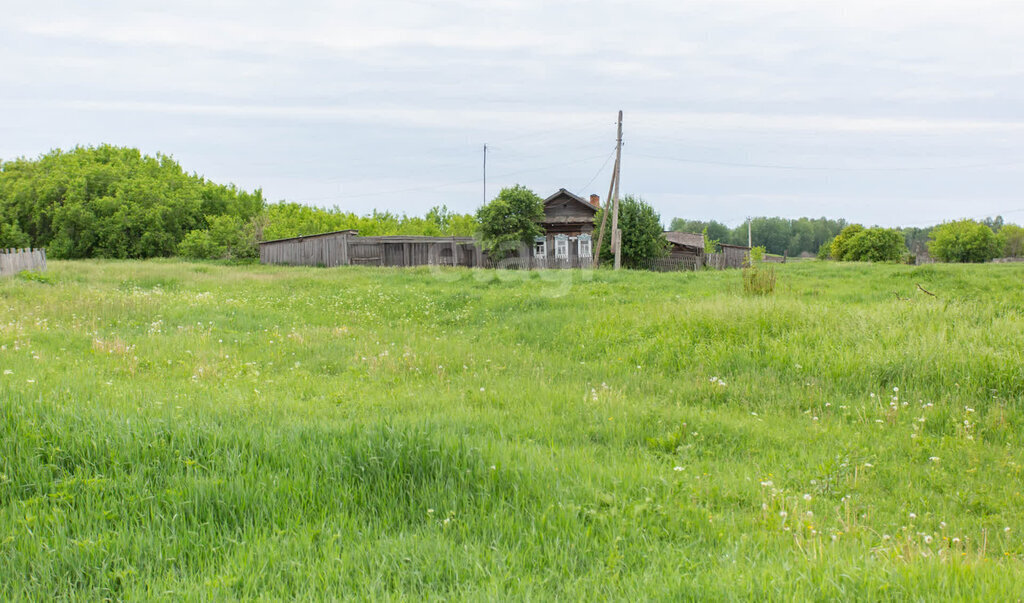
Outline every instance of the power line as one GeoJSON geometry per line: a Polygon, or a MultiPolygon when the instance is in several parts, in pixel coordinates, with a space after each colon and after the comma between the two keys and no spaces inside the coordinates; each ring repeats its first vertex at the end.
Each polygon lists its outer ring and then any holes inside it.
{"type": "Polygon", "coordinates": [[[673,157],[640,153],[632,153],[635,156],[686,163],[727,167],[805,171],[891,172],[914,171],[930,171],[960,169],[970,169],[1007,166],[1024,164],[1022,160],[1007,162],[956,165],[948,166],[888,167],[867,167],[829,166],[806,166],[779,164],[732,162],[673,157]]]}
{"type": "MultiPolygon", "coordinates": [[[[336,200],[341,201],[352,199],[403,193],[425,191],[474,184],[479,184],[479,180],[464,181],[391,190],[351,195],[337,195],[328,197],[316,198],[290,199],[290,201],[296,202],[326,200],[336,200]]],[[[529,168],[496,175],[491,178],[501,178],[545,170],[572,165],[601,158],[604,155],[598,155],[536,168],[529,168]]]]}
{"type": "Polygon", "coordinates": [[[608,163],[614,155],[617,149],[613,149],[606,158],[604,162],[599,169],[587,183],[582,187],[578,189],[581,193],[585,193],[590,186],[604,170],[608,163]]]}

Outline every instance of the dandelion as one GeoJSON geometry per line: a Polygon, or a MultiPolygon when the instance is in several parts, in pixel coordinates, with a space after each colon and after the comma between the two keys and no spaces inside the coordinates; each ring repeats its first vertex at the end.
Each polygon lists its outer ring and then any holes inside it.
{"type": "Polygon", "coordinates": [[[813,517],[814,515],[813,511],[808,510],[805,514],[808,517],[813,517]]]}
{"type": "Polygon", "coordinates": [[[763,511],[768,509],[768,507],[767,503],[762,503],[761,507],[763,511]]]}
{"type": "Polygon", "coordinates": [[[870,397],[873,398],[877,397],[876,396],[874,392],[870,393],[870,397]]]}
{"type": "Polygon", "coordinates": [[[929,460],[933,462],[937,462],[941,459],[940,458],[936,456],[931,456],[933,457],[929,457],[929,460]]]}
{"type": "Polygon", "coordinates": [[[483,387],[481,387],[480,390],[480,392],[485,392],[485,388],[483,387]]]}
{"type": "Polygon", "coordinates": [[[941,523],[940,521],[940,527],[941,529],[945,529],[947,526],[946,522],[942,521],[941,523]]]}
{"type": "Polygon", "coordinates": [[[788,514],[785,510],[779,512],[779,516],[783,518],[786,518],[788,514]]]}
{"type": "Polygon", "coordinates": [[[676,466],[672,469],[675,471],[680,472],[684,470],[684,467],[680,466],[676,466]]]}
{"type": "Polygon", "coordinates": [[[428,508],[427,511],[428,514],[432,514],[434,513],[434,509],[432,508],[428,508]]]}
{"type": "Polygon", "coordinates": [[[809,494],[805,494],[804,493],[803,498],[805,501],[809,501],[812,500],[812,496],[809,494]]]}
{"type": "Polygon", "coordinates": [[[1004,528],[1004,533],[1009,533],[1011,530],[1012,529],[1008,526],[1004,528]]]}
{"type": "Polygon", "coordinates": [[[764,480],[766,481],[761,481],[760,484],[763,487],[769,487],[773,486],[773,482],[770,480],[764,480]]]}
{"type": "Polygon", "coordinates": [[[916,517],[917,517],[915,513],[911,512],[910,514],[909,512],[909,518],[912,519],[916,519],[916,517]]]}
{"type": "Polygon", "coordinates": [[[887,541],[891,539],[890,535],[886,534],[884,534],[882,538],[884,540],[882,541],[887,541]]]}
{"type": "Polygon", "coordinates": [[[899,388],[897,387],[893,387],[893,392],[899,392],[899,388]]]}
{"type": "Polygon", "coordinates": [[[951,542],[954,544],[959,544],[961,541],[959,537],[954,537],[951,542]]]}
{"type": "Polygon", "coordinates": [[[926,544],[930,544],[931,543],[933,539],[931,535],[925,535],[924,537],[924,541],[926,544]]]}

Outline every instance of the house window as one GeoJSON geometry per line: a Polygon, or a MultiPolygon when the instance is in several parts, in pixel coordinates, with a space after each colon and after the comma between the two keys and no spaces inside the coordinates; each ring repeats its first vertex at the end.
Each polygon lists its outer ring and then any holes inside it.
{"type": "Polygon", "coordinates": [[[568,259],[568,255],[569,243],[567,235],[557,235],[555,238],[555,259],[568,259]]]}
{"type": "Polygon", "coordinates": [[[592,244],[590,235],[583,234],[579,236],[577,243],[578,245],[578,257],[583,258],[590,258],[592,254],[592,244]]]}
{"type": "Polygon", "coordinates": [[[534,257],[541,258],[546,258],[547,254],[546,243],[546,237],[537,237],[535,240],[534,253],[534,257]]]}

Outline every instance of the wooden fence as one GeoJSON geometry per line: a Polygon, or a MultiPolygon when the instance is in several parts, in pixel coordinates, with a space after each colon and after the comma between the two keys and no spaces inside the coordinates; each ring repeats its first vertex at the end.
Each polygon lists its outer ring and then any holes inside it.
{"type": "Polygon", "coordinates": [[[0,276],[8,276],[16,274],[22,271],[44,271],[46,268],[46,258],[45,249],[6,249],[0,251],[0,276]]]}

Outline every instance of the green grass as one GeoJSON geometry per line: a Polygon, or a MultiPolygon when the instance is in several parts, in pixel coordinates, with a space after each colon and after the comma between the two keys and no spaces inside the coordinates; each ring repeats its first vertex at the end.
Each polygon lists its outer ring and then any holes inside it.
{"type": "Polygon", "coordinates": [[[154,262],[52,262],[45,279],[4,278],[0,291],[0,599],[494,598],[979,600],[1017,599],[1024,590],[1024,449],[1024,265],[874,266],[808,262],[774,266],[779,280],[772,296],[744,296],[740,271],[685,273],[504,273],[415,269],[309,269],[154,262]]]}

